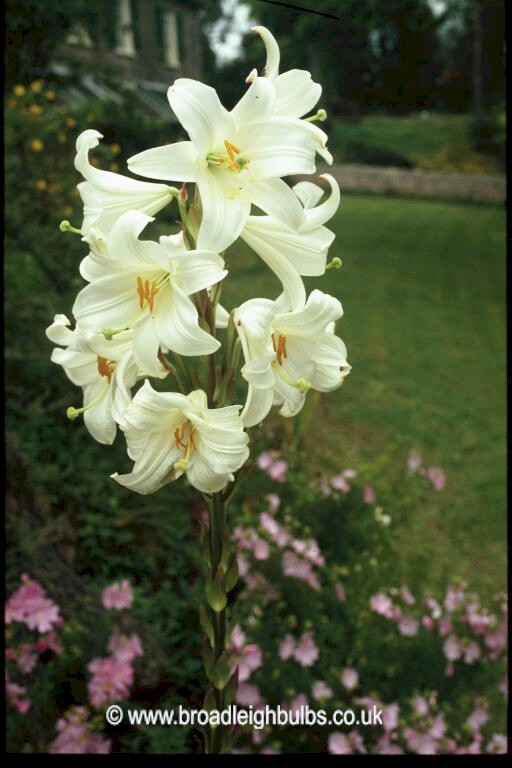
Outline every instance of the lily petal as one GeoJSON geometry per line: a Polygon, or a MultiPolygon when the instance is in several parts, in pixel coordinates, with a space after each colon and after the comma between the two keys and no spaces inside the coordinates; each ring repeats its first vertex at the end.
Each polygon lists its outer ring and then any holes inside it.
{"type": "Polygon", "coordinates": [[[197,151],[200,162],[204,159],[205,163],[207,153],[215,148],[216,143],[221,142],[233,135],[235,128],[234,120],[220,102],[215,89],[198,81],[186,78],[179,78],[168,90],[168,99],[171,107],[181,124],[188,133],[197,151]]]}
{"type": "Polygon", "coordinates": [[[246,222],[250,212],[250,203],[243,197],[230,199],[226,196],[221,186],[217,184],[212,173],[204,172],[198,180],[198,186],[201,198],[203,210],[203,217],[198,236],[197,245],[200,250],[213,250],[221,252],[231,245],[239,236],[246,222]]]}
{"type": "Polygon", "coordinates": [[[220,346],[220,342],[199,327],[197,310],[191,300],[178,285],[173,284],[172,288],[162,291],[158,307],[158,314],[155,318],[155,322],[159,340],[163,346],[181,355],[188,356],[204,355],[213,354],[220,346]]]}
{"type": "Polygon", "coordinates": [[[274,219],[290,229],[295,230],[301,229],[305,222],[305,218],[304,211],[297,197],[286,183],[282,179],[274,178],[258,182],[252,185],[250,191],[252,203],[260,208],[274,219]]]}
{"type": "Polygon", "coordinates": [[[322,93],[321,85],[313,81],[309,71],[294,69],[281,74],[272,81],[275,88],[277,96],[274,114],[289,117],[301,118],[315,107],[322,93]]]}
{"type": "Polygon", "coordinates": [[[266,64],[264,70],[264,76],[272,80],[277,77],[279,70],[280,56],[280,52],[278,44],[275,38],[267,28],[263,26],[256,26],[251,28],[251,31],[258,33],[262,39],[265,45],[267,57],[266,64]]]}
{"type": "Polygon", "coordinates": [[[273,113],[276,100],[276,92],[271,82],[265,78],[258,77],[252,83],[249,88],[230,113],[234,119],[237,126],[243,126],[255,122],[269,121],[273,113]]]}
{"type": "Polygon", "coordinates": [[[146,150],[131,157],[128,161],[128,167],[131,172],[145,177],[168,180],[187,182],[192,182],[196,181],[198,165],[198,152],[191,141],[183,141],[146,150]]]}
{"type": "Polygon", "coordinates": [[[281,314],[275,318],[275,325],[284,335],[293,334],[312,336],[325,332],[327,324],[343,316],[342,304],[335,298],[315,289],[310,295],[305,306],[301,311],[281,314]]]}

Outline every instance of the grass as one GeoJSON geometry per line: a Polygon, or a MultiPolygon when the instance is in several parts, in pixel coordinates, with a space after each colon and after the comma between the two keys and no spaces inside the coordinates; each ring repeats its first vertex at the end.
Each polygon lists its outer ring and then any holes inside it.
{"type": "MultiPolygon", "coordinates": [[[[469,579],[474,587],[493,590],[504,587],[506,555],[505,480],[505,212],[494,207],[344,195],[341,208],[331,225],[338,234],[330,253],[343,259],[341,271],[330,270],[324,278],[308,281],[310,288],[318,287],[341,298],[346,313],[337,330],[347,344],[353,369],[342,390],[322,397],[316,423],[309,426],[305,442],[309,459],[321,443],[321,460],[335,467],[366,466],[393,516],[393,505],[405,507],[395,526],[403,574],[418,574],[429,584],[438,585],[455,576],[469,579]],[[397,484],[405,474],[405,458],[413,446],[422,452],[428,465],[442,466],[448,478],[444,491],[428,493],[426,502],[397,498],[397,484]]],[[[279,287],[258,260],[244,251],[236,258],[227,258],[235,280],[226,282],[224,298],[227,306],[255,295],[274,295],[279,287]]]]}
{"type": "Polygon", "coordinates": [[[360,122],[336,120],[329,127],[329,146],[335,157],[341,162],[364,162],[364,156],[368,151],[382,153],[382,160],[375,163],[393,165],[393,155],[404,158],[413,165],[433,170],[456,171],[471,173],[503,173],[504,169],[497,158],[473,151],[471,147],[469,134],[471,115],[448,115],[430,113],[425,118],[420,115],[397,117],[381,115],[364,117],[360,122]],[[390,154],[390,159],[386,161],[386,153],[390,154]]]}

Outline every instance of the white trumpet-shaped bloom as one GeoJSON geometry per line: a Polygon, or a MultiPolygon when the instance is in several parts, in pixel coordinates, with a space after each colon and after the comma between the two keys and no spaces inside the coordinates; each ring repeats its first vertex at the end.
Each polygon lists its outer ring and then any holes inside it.
{"type": "Polygon", "coordinates": [[[209,409],[205,392],[197,390],[185,395],[168,392],[156,392],[147,379],[143,386],[135,395],[126,413],[124,429],[127,442],[128,455],[135,463],[131,473],[122,475],[116,474],[111,476],[119,483],[141,494],[151,494],[185,473],[192,486],[205,493],[219,492],[230,481],[234,479],[233,473],[245,463],[249,454],[248,437],[243,428],[239,405],[209,409]]]}
{"type": "Polygon", "coordinates": [[[248,383],[248,398],[242,414],[245,427],[252,426],[262,421],[274,404],[280,406],[281,415],[289,417],[296,415],[303,407],[307,391],[312,388],[324,392],[331,391],[339,387],[350,370],[345,343],[334,334],[334,322],[344,314],[341,305],[337,299],[314,289],[303,308],[289,312],[284,295],[276,301],[264,299],[253,299],[246,302],[234,311],[234,321],[241,341],[245,359],[242,375],[248,383]]]}
{"type": "Polygon", "coordinates": [[[333,232],[322,225],[332,217],[338,208],[340,200],[339,186],[331,175],[325,173],[323,177],[329,183],[331,190],[329,197],[320,205],[316,205],[325,191],[321,187],[310,182],[300,182],[292,188],[304,207],[304,221],[299,230],[290,230],[269,216],[250,216],[241,234],[242,239],[258,254],[273,271],[282,283],[284,292],[292,309],[298,309],[306,303],[306,293],[301,276],[316,276],[323,275],[325,271],[327,252],[335,236],[333,232]]]}
{"type": "Polygon", "coordinates": [[[277,92],[271,82],[264,78],[257,78],[230,113],[222,105],[214,89],[194,80],[180,78],[169,88],[168,97],[172,109],[189,135],[190,140],[148,150],[129,159],[128,164],[131,171],[145,177],[197,183],[202,204],[202,218],[197,241],[198,247],[222,251],[236,240],[248,220],[252,203],[289,228],[299,228],[303,221],[303,211],[296,197],[281,177],[296,174],[310,174],[315,172],[315,151],[309,135],[297,121],[273,116],[277,92]]]}
{"type": "Polygon", "coordinates": [[[93,225],[107,235],[112,226],[125,211],[138,210],[150,215],[155,214],[169,203],[177,191],[167,185],[140,181],[115,173],[98,169],[89,162],[89,151],[98,145],[102,135],[97,130],[87,129],[79,135],[76,145],[75,167],[86,180],[77,185],[84,207],[84,214],[81,231],[86,236],[93,225]]]}
{"type": "MultiPolygon", "coordinates": [[[[133,356],[133,331],[126,331],[109,341],[100,335],[86,337],[77,330],[71,330],[68,318],[64,315],[56,315],[52,324],[46,330],[47,337],[58,346],[52,351],[51,360],[63,368],[68,378],[83,390],[83,408],[68,408],[68,416],[73,419],[83,413],[85,425],[94,439],[103,444],[112,444],[116,434],[116,424],[123,423],[125,413],[131,399],[131,389],[144,372],[140,372],[133,356]]],[[[161,365],[157,375],[162,378],[168,374],[165,368],[161,365]]]]}
{"type": "Polygon", "coordinates": [[[80,273],[92,282],[78,293],[73,309],[79,327],[89,333],[103,333],[106,338],[110,338],[127,329],[133,329],[134,356],[139,367],[149,375],[157,375],[159,348],[187,356],[212,354],[221,344],[199,326],[198,314],[190,295],[207,288],[222,280],[227,273],[222,259],[218,254],[204,250],[187,251],[181,234],[160,237],[159,242],[139,240],[139,235],[152,218],[136,210],[124,214],[114,225],[107,242],[104,238],[96,238],[94,246],[82,264],[80,273]]]}
{"type": "MultiPolygon", "coordinates": [[[[256,26],[251,29],[260,35],[265,45],[267,58],[263,73],[265,78],[271,81],[276,93],[276,99],[273,113],[274,117],[290,118],[306,132],[315,146],[316,151],[328,164],[332,164],[333,158],[326,146],[327,142],[327,135],[317,125],[301,119],[315,107],[322,93],[321,85],[313,81],[310,71],[295,69],[279,74],[280,54],[278,43],[270,31],[265,26],[256,26]]],[[[257,71],[253,70],[247,78],[247,82],[253,82],[257,77],[257,71]]]]}

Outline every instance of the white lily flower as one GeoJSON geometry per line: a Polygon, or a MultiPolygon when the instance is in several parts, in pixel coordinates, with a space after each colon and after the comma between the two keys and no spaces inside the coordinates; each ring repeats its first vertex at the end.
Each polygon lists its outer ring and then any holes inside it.
{"type": "MultiPolygon", "coordinates": [[[[265,45],[267,57],[264,73],[264,77],[273,83],[276,93],[276,99],[273,116],[292,119],[295,124],[300,124],[303,130],[307,132],[315,145],[316,151],[328,164],[332,164],[333,158],[326,146],[327,136],[320,128],[307,120],[300,119],[315,107],[322,93],[322,88],[320,84],[314,82],[309,71],[296,69],[279,74],[280,54],[278,43],[270,31],[265,26],[256,26],[251,29],[260,35],[265,45]]],[[[257,71],[253,70],[247,78],[246,82],[253,82],[257,77],[257,71]]],[[[318,114],[317,119],[325,119],[325,113],[322,109],[318,114]]]]}
{"type": "Polygon", "coordinates": [[[327,252],[335,236],[333,232],[322,225],[335,214],[340,202],[340,191],[336,180],[327,173],[323,177],[329,183],[331,190],[329,197],[321,205],[316,205],[325,191],[317,185],[310,182],[300,182],[294,186],[293,190],[304,206],[304,221],[299,230],[294,231],[284,227],[270,216],[250,216],[241,234],[242,239],[260,256],[279,278],[292,309],[297,309],[305,305],[306,294],[301,275],[308,276],[323,275],[325,271],[327,252]]]}
{"type": "Polygon", "coordinates": [[[128,166],[132,172],[146,177],[198,183],[203,215],[196,246],[222,251],[236,240],[247,221],[252,203],[289,228],[299,228],[303,220],[303,211],[296,197],[281,177],[296,174],[310,174],[315,172],[313,143],[298,122],[273,117],[276,95],[274,86],[265,78],[257,78],[230,113],[223,107],[214,89],[194,80],[180,78],[169,88],[168,97],[172,109],[192,140],[147,150],[129,159],[128,166]]]}
{"type": "Polygon", "coordinates": [[[302,309],[289,311],[284,295],[276,301],[257,299],[247,301],[234,311],[234,321],[241,341],[245,359],[242,375],[249,384],[247,401],[242,414],[244,425],[250,427],[262,421],[273,405],[281,405],[280,414],[287,417],[295,416],[303,407],[307,391],[312,388],[324,392],[332,391],[342,384],[351,367],[347,362],[347,350],[342,340],[334,334],[334,322],[344,314],[339,300],[314,289],[302,309]]]}
{"type": "Polygon", "coordinates": [[[149,215],[155,214],[169,203],[178,191],[166,185],[139,181],[113,172],[101,170],[89,163],[89,151],[98,145],[102,135],[97,130],[87,129],[79,135],[76,144],[75,168],[81,173],[85,180],[77,186],[84,205],[84,216],[81,228],[82,234],[87,235],[93,225],[107,235],[112,226],[123,213],[129,210],[139,210],[149,215]]]}
{"type": "Polygon", "coordinates": [[[103,333],[106,338],[110,338],[127,329],[133,329],[134,356],[137,363],[148,375],[157,375],[159,348],[188,356],[212,354],[221,344],[200,327],[197,310],[189,296],[222,280],[227,273],[222,259],[218,254],[204,250],[187,251],[181,234],[160,237],[159,242],[138,240],[140,233],[152,219],[141,212],[131,211],[126,213],[114,224],[106,245],[105,241],[88,255],[82,264],[81,271],[86,278],[95,278],[78,294],[73,308],[73,312],[81,329],[90,333],[103,333]]]}
{"type": "Polygon", "coordinates": [[[128,455],[135,463],[131,473],[122,475],[115,473],[112,477],[119,483],[141,494],[151,494],[185,473],[192,486],[205,493],[217,493],[230,481],[234,479],[233,473],[245,463],[249,454],[247,434],[243,430],[239,405],[208,409],[206,393],[198,389],[185,396],[178,393],[156,392],[147,379],[143,386],[135,395],[126,413],[126,423],[123,428],[127,441],[128,455]]]}
{"type": "MultiPolygon", "coordinates": [[[[54,349],[51,356],[52,361],[62,366],[68,378],[83,390],[83,408],[68,408],[68,418],[75,418],[83,413],[85,425],[94,439],[103,444],[112,444],[116,434],[116,423],[123,423],[125,413],[131,399],[131,389],[144,372],[140,372],[133,357],[133,331],[126,331],[108,342],[102,335],[86,337],[77,330],[70,330],[70,322],[65,315],[55,315],[52,325],[46,329],[46,335],[51,341],[59,346],[54,349]]],[[[162,378],[168,374],[165,368],[161,365],[157,375],[162,378]]]]}

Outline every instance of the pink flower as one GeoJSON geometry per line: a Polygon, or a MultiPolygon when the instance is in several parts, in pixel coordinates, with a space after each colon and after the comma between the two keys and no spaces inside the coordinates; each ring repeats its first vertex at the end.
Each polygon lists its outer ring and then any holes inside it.
{"type": "Polygon", "coordinates": [[[407,461],[407,465],[410,471],[414,472],[418,470],[422,463],[422,457],[420,453],[416,450],[412,449],[409,453],[407,461]]]}
{"type": "Polygon", "coordinates": [[[266,500],[268,501],[270,510],[274,512],[279,508],[281,501],[279,496],[275,493],[271,493],[265,496],[266,500]]]}
{"type": "Polygon", "coordinates": [[[431,482],[433,486],[436,491],[440,491],[444,489],[446,482],[446,478],[445,474],[441,468],[437,467],[429,467],[426,471],[426,475],[431,482]]]}
{"type": "Polygon", "coordinates": [[[317,576],[313,571],[310,563],[306,560],[297,556],[294,552],[289,551],[285,551],[282,556],[282,560],[283,574],[296,578],[305,582],[315,590],[320,590],[320,585],[317,576]]]}
{"type": "Polygon", "coordinates": [[[497,653],[505,649],[507,645],[507,629],[504,623],[493,632],[487,633],[484,638],[484,642],[489,649],[497,653]]]}
{"type": "Polygon", "coordinates": [[[445,642],[443,646],[443,650],[446,657],[450,661],[455,661],[461,658],[463,650],[460,643],[458,639],[455,635],[450,635],[445,642]]]}
{"type": "Polygon", "coordinates": [[[31,706],[31,701],[22,697],[27,691],[26,687],[21,686],[11,681],[6,673],[6,693],[8,701],[20,714],[26,714],[31,706]]]}
{"type": "Polygon", "coordinates": [[[272,464],[274,460],[273,455],[271,451],[265,451],[258,456],[257,462],[258,466],[263,470],[267,470],[272,464]]]}
{"type": "Polygon", "coordinates": [[[301,712],[301,708],[305,709],[308,705],[308,700],[305,694],[301,693],[296,696],[293,700],[291,700],[288,706],[288,712],[299,715],[301,712]]]}
{"type": "Polygon", "coordinates": [[[277,457],[280,455],[274,451],[264,451],[257,459],[258,466],[264,471],[265,471],[269,478],[280,483],[284,482],[289,463],[277,457]]]}
{"type": "Polygon", "coordinates": [[[398,724],[399,710],[399,704],[394,703],[384,707],[383,711],[382,716],[383,727],[386,732],[390,732],[396,729],[398,724]]]}
{"type": "Polygon", "coordinates": [[[358,686],[359,679],[358,674],[356,670],[352,668],[344,668],[341,673],[340,680],[343,685],[346,689],[350,691],[354,689],[358,686]]]}
{"type": "Polygon", "coordinates": [[[310,667],[315,663],[319,656],[319,652],[313,638],[313,633],[309,631],[304,632],[294,650],[293,657],[302,667],[310,667]]]}
{"type": "Polygon", "coordinates": [[[143,650],[140,638],[136,633],[129,636],[124,635],[116,631],[111,636],[108,645],[108,649],[114,658],[120,661],[131,663],[134,659],[143,655],[143,650]]]}
{"type": "Polygon", "coordinates": [[[378,754],[387,755],[395,755],[404,754],[403,750],[397,745],[392,742],[391,739],[390,734],[386,733],[380,737],[377,743],[376,750],[378,754]]]}
{"type": "Polygon", "coordinates": [[[286,660],[293,656],[295,650],[296,644],[295,640],[292,635],[288,634],[283,638],[280,645],[278,653],[282,660],[286,660]]]}
{"type": "Polygon", "coordinates": [[[418,631],[419,625],[418,621],[414,617],[403,615],[399,621],[399,629],[400,633],[404,636],[410,637],[416,635],[418,631]]]}
{"type": "Polygon", "coordinates": [[[318,701],[322,701],[331,698],[333,695],[333,691],[324,681],[320,680],[314,683],[312,689],[312,697],[318,701]]]}
{"type": "Polygon", "coordinates": [[[422,619],[422,623],[423,627],[429,631],[433,629],[434,625],[434,623],[433,619],[429,616],[424,616],[422,619]]]}
{"type": "Polygon", "coordinates": [[[348,468],[344,470],[343,469],[342,475],[347,479],[353,479],[357,477],[357,471],[352,468],[348,468]]]}
{"type": "Polygon", "coordinates": [[[446,731],[446,723],[442,714],[437,714],[434,718],[430,727],[428,731],[428,735],[432,738],[437,740],[441,740],[444,736],[446,731]]]}
{"type": "Polygon", "coordinates": [[[420,717],[426,717],[429,713],[429,703],[424,697],[418,696],[411,701],[413,711],[420,717]]]}
{"type": "Polygon", "coordinates": [[[353,754],[353,751],[347,736],[343,733],[339,732],[334,732],[330,734],[328,741],[328,750],[330,754],[335,754],[344,755],[353,754]]]}
{"type": "Polygon", "coordinates": [[[252,706],[255,708],[261,708],[263,705],[263,700],[258,687],[254,685],[244,682],[239,685],[236,694],[236,702],[242,706],[252,706]]]}
{"type": "Polygon", "coordinates": [[[286,546],[290,542],[291,538],[290,534],[268,513],[265,512],[260,514],[260,524],[262,527],[270,536],[279,548],[286,546]]]}
{"type": "Polygon", "coordinates": [[[234,655],[233,669],[238,666],[238,678],[239,682],[246,682],[250,677],[253,671],[260,667],[262,663],[262,653],[260,647],[255,644],[246,644],[246,636],[238,625],[236,625],[231,636],[230,648],[234,655]]]}
{"type": "Polygon", "coordinates": [[[97,734],[91,733],[91,726],[88,722],[88,710],[83,707],[74,707],[66,712],[65,716],[57,722],[58,735],[50,745],[49,754],[110,754],[111,742],[97,734]]]}
{"type": "Polygon", "coordinates": [[[268,476],[273,480],[280,483],[284,483],[286,478],[286,474],[288,467],[288,463],[280,458],[272,464],[267,471],[268,476]]]}
{"type": "Polygon", "coordinates": [[[251,542],[253,555],[258,560],[265,560],[269,558],[270,552],[269,546],[267,542],[255,534],[251,542]]]}
{"type": "Polygon", "coordinates": [[[333,488],[342,492],[346,493],[350,491],[350,486],[345,477],[343,473],[335,476],[331,478],[330,483],[333,488]]]}
{"type": "Polygon", "coordinates": [[[482,701],[477,703],[477,705],[468,718],[467,717],[466,723],[472,732],[480,731],[483,726],[488,722],[489,718],[488,705],[482,701]]]}
{"type": "Polygon", "coordinates": [[[453,627],[452,620],[448,617],[441,619],[439,623],[439,634],[443,637],[447,635],[452,631],[453,627]]]}
{"type": "Polygon", "coordinates": [[[42,654],[47,651],[51,651],[57,654],[62,653],[62,646],[59,641],[58,637],[55,631],[52,630],[40,638],[36,642],[36,646],[39,653],[42,654]]]}
{"type": "Polygon", "coordinates": [[[369,504],[369,505],[374,504],[376,499],[376,495],[374,490],[372,486],[365,486],[363,490],[363,499],[364,503],[369,504]]]}
{"type": "Polygon", "coordinates": [[[37,646],[29,643],[23,643],[18,650],[16,661],[18,668],[25,673],[30,673],[36,667],[38,660],[37,646]]]}
{"type": "Polygon", "coordinates": [[[345,602],[346,598],[346,592],[344,587],[342,583],[338,582],[337,582],[335,586],[335,588],[336,596],[341,603],[345,602]]]}
{"type": "Polygon", "coordinates": [[[415,604],[415,599],[414,597],[407,586],[408,585],[403,585],[400,590],[400,594],[402,598],[402,599],[407,605],[411,605],[415,604]]]}
{"type": "Polygon", "coordinates": [[[496,754],[506,754],[508,749],[507,738],[506,736],[501,734],[496,733],[491,736],[491,738],[487,745],[486,749],[487,753],[496,754]]]}
{"type": "Polygon", "coordinates": [[[88,665],[88,669],[93,675],[88,686],[89,702],[96,708],[101,708],[104,704],[118,701],[127,697],[133,683],[134,675],[132,666],[128,662],[112,657],[105,658],[95,658],[88,665]]]}
{"type": "Polygon", "coordinates": [[[436,740],[430,736],[417,731],[409,727],[408,727],[403,730],[403,735],[410,750],[418,754],[437,754],[438,750],[438,745],[436,740]]]}
{"type": "Polygon", "coordinates": [[[481,657],[481,650],[479,645],[475,641],[470,641],[464,650],[464,661],[468,664],[472,664],[481,657]]]}
{"type": "Polygon", "coordinates": [[[447,677],[452,677],[454,674],[454,667],[452,663],[448,663],[450,664],[447,664],[444,670],[444,675],[447,677]]]}
{"type": "Polygon", "coordinates": [[[393,604],[391,600],[388,596],[383,593],[379,593],[371,597],[370,602],[370,608],[375,612],[380,615],[390,618],[393,612],[393,604]]]}
{"type": "Polygon", "coordinates": [[[129,608],[131,606],[133,599],[133,595],[132,588],[128,580],[125,579],[119,582],[116,582],[105,588],[102,593],[102,600],[103,606],[107,609],[113,609],[120,610],[129,608]]]}
{"type": "Polygon", "coordinates": [[[508,700],[508,682],[507,677],[504,677],[498,684],[498,689],[502,694],[505,699],[508,700]]]}
{"type": "Polygon", "coordinates": [[[30,630],[36,630],[40,633],[48,632],[54,626],[62,623],[58,607],[54,602],[47,598],[41,585],[30,578],[27,574],[23,574],[21,578],[23,584],[9,599],[6,604],[5,623],[9,624],[13,621],[24,623],[30,630]]]}
{"type": "Polygon", "coordinates": [[[452,612],[462,605],[464,601],[465,596],[465,592],[461,587],[457,586],[449,586],[446,593],[444,601],[444,605],[447,611],[452,612]]]}

